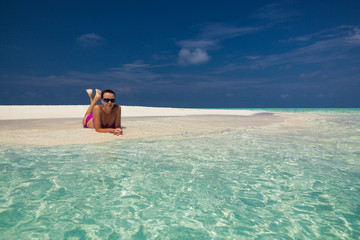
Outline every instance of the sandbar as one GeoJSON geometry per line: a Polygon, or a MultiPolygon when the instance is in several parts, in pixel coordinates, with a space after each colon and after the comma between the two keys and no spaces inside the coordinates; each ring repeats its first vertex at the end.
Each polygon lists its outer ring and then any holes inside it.
{"type": "Polygon", "coordinates": [[[92,144],[116,140],[139,139],[158,137],[175,136],[186,136],[204,134],[215,132],[222,132],[234,130],[242,130],[261,129],[261,131],[265,131],[295,128],[303,128],[307,126],[306,120],[292,114],[264,112],[260,111],[244,110],[168,108],[147,107],[139,106],[122,106],[122,125],[124,134],[121,136],[116,136],[112,134],[104,134],[98,133],[93,129],[87,129],[83,128],[81,122],[83,115],[87,109],[86,105],[61,105],[53,106],[0,106],[0,145],[16,145],[47,146],[77,144],[92,144]]]}

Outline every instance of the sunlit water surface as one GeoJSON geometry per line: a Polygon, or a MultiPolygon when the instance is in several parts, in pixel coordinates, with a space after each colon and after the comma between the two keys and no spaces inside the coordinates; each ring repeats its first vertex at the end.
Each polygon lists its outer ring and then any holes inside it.
{"type": "Polygon", "coordinates": [[[0,239],[317,239],[360,239],[360,111],[333,111],[312,111],[305,114],[322,116],[320,121],[314,121],[308,129],[273,132],[253,129],[206,134],[185,134],[177,136],[135,140],[121,140],[102,144],[47,147],[17,147],[1,146],[0,154],[0,239]]]}

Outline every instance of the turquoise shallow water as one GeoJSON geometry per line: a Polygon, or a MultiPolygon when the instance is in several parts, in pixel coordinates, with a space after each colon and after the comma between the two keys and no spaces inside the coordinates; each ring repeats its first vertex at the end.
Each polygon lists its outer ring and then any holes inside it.
{"type": "Polygon", "coordinates": [[[360,111],[321,111],[321,120],[306,129],[269,132],[254,129],[205,134],[194,134],[137,140],[116,141],[102,144],[47,147],[18,147],[0,146],[0,239],[360,239],[360,111]]]}

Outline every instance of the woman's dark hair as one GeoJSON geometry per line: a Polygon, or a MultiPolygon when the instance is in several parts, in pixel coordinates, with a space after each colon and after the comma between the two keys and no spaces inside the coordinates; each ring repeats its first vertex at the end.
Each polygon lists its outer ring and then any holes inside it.
{"type": "Polygon", "coordinates": [[[101,97],[102,98],[104,97],[102,96],[106,93],[110,93],[114,95],[116,98],[116,95],[112,90],[108,89],[103,91],[102,90],[101,97]]]}

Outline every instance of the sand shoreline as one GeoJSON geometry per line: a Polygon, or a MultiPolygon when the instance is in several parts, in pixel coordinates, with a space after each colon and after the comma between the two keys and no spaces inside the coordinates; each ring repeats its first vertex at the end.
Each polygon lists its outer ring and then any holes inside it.
{"type": "Polygon", "coordinates": [[[87,105],[70,106],[0,106],[0,145],[6,145],[17,146],[21,145],[38,146],[47,146],[77,144],[91,144],[116,140],[139,139],[167,136],[179,136],[193,134],[205,134],[215,132],[221,132],[231,130],[267,129],[278,128],[287,128],[303,126],[304,122],[296,116],[277,113],[242,110],[192,109],[168,108],[140,107],[132,106],[122,106],[122,124],[124,135],[120,136],[116,136],[112,134],[102,134],[98,133],[92,129],[84,129],[81,124],[82,116],[87,108],[87,105]]]}

